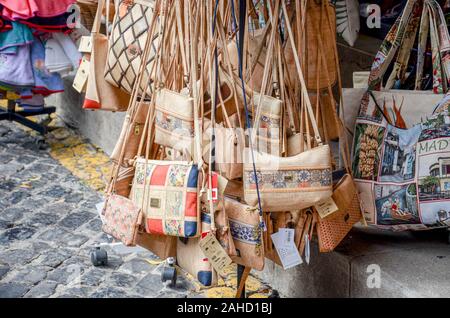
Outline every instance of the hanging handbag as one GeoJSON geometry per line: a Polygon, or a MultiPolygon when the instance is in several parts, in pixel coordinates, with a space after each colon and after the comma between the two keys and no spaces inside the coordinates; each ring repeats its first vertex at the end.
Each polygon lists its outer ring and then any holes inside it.
{"type": "MultiPolygon", "coordinates": [[[[206,258],[199,245],[201,238],[189,238],[187,239],[179,238],[177,245],[177,264],[189,273],[203,285],[208,287],[217,285],[217,273],[207,258],[206,258]]],[[[211,228],[211,216],[207,213],[202,213],[202,237],[210,232],[211,228]]]]}
{"type": "MultiPolygon", "coordinates": [[[[271,212],[297,210],[310,207],[330,197],[332,193],[332,179],[331,154],[328,144],[323,146],[306,88],[291,29],[288,22],[287,27],[294,54],[297,70],[299,76],[307,114],[310,118],[314,134],[318,147],[304,152],[294,157],[281,157],[264,154],[248,149],[244,152],[244,196],[247,204],[252,205],[260,204],[263,210],[271,212]]],[[[266,76],[263,80],[263,87],[267,80],[266,76]]],[[[273,28],[272,38],[277,28],[273,28]]],[[[279,9],[278,2],[275,9],[279,9]]],[[[276,25],[277,16],[273,24],[276,25]]]]}
{"type": "Polygon", "coordinates": [[[258,270],[263,270],[264,266],[264,249],[262,237],[262,230],[260,227],[260,216],[257,208],[249,206],[233,199],[225,197],[223,203],[227,218],[237,255],[231,255],[231,259],[238,264],[258,270]]]}
{"type": "Polygon", "coordinates": [[[137,234],[143,218],[142,210],[136,206],[132,201],[124,197],[117,195],[111,195],[106,202],[106,206],[103,213],[104,219],[104,223],[102,228],[104,232],[111,235],[115,238],[120,240],[125,246],[133,246],[136,244],[137,234]]]}
{"type": "Polygon", "coordinates": [[[83,108],[88,109],[114,111],[126,111],[129,104],[130,99],[129,95],[106,82],[103,75],[105,66],[104,62],[106,59],[108,43],[108,37],[99,33],[100,29],[102,10],[106,0],[98,0],[98,8],[92,31],[92,50],[90,56],[89,72],[86,93],[83,108]]]}
{"type": "MultiPolygon", "coordinates": [[[[450,153],[445,145],[448,143],[446,129],[448,119],[447,109],[449,96],[445,96],[436,107],[425,103],[421,109],[417,109],[420,100],[425,100],[426,93],[385,90],[378,92],[372,90],[381,90],[383,79],[392,61],[396,58],[392,72],[387,76],[386,89],[404,84],[411,49],[415,42],[416,35],[419,34],[419,47],[427,36],[422,33],[429,28],[433,61],[433,89],[435,93],[447,91],[449,75],[447,65],[448,52],[445,48],[450,39],[442,10],[436,1],[428,0],[423,2],[409,1],[384,41],[373,65],[369,79],[369,90],[362,98],[355,126],[353,153],[353,174],[360,193],[362,206],[367,222],[386,229],[401,230],[421,230],[449,225],[445,210],[447,185],[445,179],[445,162],[441,160],[450,153]]],[[[414,83],[419,90],[422,86],[422,74],[414,83]]],[[[419,62],[423,47],[419,53],[419,62]]]]}
{"type": "Polygon", "coordinates": [[[139,102],[135,113],[126,115],[119,138],[112,153],[110,157],[113,161],[117,162],[119,159],[120,153],[123,147],[125,147],[125,151],[124,155],[123,164],[126,166],[132,166],[132,161],[137,154],[140,141],[141,140],[147,116],[149,112],[149,103],[143,102],[139,102]],[[129,138],[125,139],[127,135],[129,138]]]}
{"type": "Polygon", "coordinates": [[[156,106],[155,127],[155,143],[181,151],[193,154],[194,136],[194,105],[193,100],[191,97],[164,88],[157,91],[155,99],[156,99],[155,108],[156,106]]]}
{"type": "Polygon", "coordinates": [[[143,211],[146,217],[146,225],[147,233],[165,235],[184,237],[194,237],[198,236],[200,232],[199,213],[199,188],[202,183],[198,181],[201,176],[196,164],[181,161],[177,162],[150,160],[143,158],[138,158],[135,163],[135,177],[133,183],[131,197],[136,204],[143,207],[143,211]]]}
{"type": "MultiPolygon", "coordinates": [[[[105,69],[104,74],[106,81],[128,93],[131,93],[139,73],[138,73],[142,60],[142,54],[147,39],[153,32],[148,32],[153,19],[155,4],[155,0],[121,0],[119,3],[119,8],[113,23],[105,69]]],[[[139,92],[139,96],[145,90],[150,88],[144,86],[150,76],[153,63],[159,43],[158,36],[152,37],[152,46],[151,51],[146,61],[147,65],[144,71],[144,79],[139,92]]]]}
{"type": "Polygon", "coordinates": [[[328,252],[333,251],[346,236],[355,224],[362,220],[362,216],[361,209],[359,200],[358,191],[351,175],[346,174],[334,188],[332,198],[339,210],[324,218],[317,217],[317,232],[320,252],[328,252]]]}

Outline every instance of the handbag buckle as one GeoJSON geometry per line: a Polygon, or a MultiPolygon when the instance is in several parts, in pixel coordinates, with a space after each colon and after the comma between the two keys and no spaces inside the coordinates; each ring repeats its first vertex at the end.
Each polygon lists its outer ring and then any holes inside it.
{"type": "Polygon", "coordinates": [[[136,124],[134,129],[134,133],[135,135],[139,135],[140,131],[140,125],[138,124],[136,124]]]}

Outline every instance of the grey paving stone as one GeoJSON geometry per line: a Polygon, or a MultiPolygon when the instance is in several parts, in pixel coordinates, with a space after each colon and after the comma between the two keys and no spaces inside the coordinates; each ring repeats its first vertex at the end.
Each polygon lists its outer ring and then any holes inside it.
{"type": "Polygon", "coordinates": [[[47,275],[47,273],[53,268],[46,266],[35,266],[31,267],[28,267],[17,270],[16,270],[14,275],[11,279],[12,281],[17,282],[23,282],[28,283],[34,285],[44,280],[47,275]]]}
{"type": "Polygon", "coordinates": [[[96,215],[96,214],[86,211],[82,211],[82,212],[71,213],[59,222],[60,225],[67,228],[74,230],[87,222],[97,216],[96,215]]]}
{"type": "Polygon", "coordinates": [[[35,251],[28,249],[11,249],[13,250],[8,250],[4,252],[0,253],[0,260],[4,263],[6,263],[11,266],[18,265],[23,265],[27,263],[35,257],[35,251]]]}
{"type": "Polygon", "coordinates": [[[58,185],[53,185],[55,186],[52,186],[47,190],[40,193],[38,194],[51,198],[63,198],[66,194],[70,192],[70,190],[68,189],[66,189],[58,185]]]}
{"type": "Polygon", "coordinates": [[[109,272],[104,269],[96,267],[95,267],[90,270],[82,275],[80,283],[82,284],[80,285],[93,286],[99,286],[103,281],[108,273],[109,272]]]}
{"type": "Polygon", "coordinates": [[[32,227],[22,226],[18,226],[9,229],[0,234],[0,243],[4,243],[11,242],[17,240],[23,241],[28,239],[30,238],[36,233],[37,229],[32,227]]]}
{"type": "Polygon", "coordinates": [[[156,296],[164,287],[164,286],[161,280],[161,276],[159,275],[151,274],[147,274],[144,278],[139,281],[135,288],[135,292],[136,292],[145,296],[156,296]]]}
{"type": "Polygon", "coordinates": [[[23,284],[17,283],[10,283],[4,284],[0,283],[0,298],[18,298],[23,296],[30,288],[30,286],[27,286],[23,284]]]}
{"type": "Polygon", "coordinates": [[[90,221],[85,227],[85,228],[94,232],[96,232],[100,233],[102,229],[102,222],[99,217],[96,217],[96,218],[90,221]]]}
{"type": "Polygon", "coordinates": [[[58,284],[56,282],[48,281],[42,281],[42,282],[30,289],[24,296],[26,298],[46,298],[54,294],[56,288],[58,284]]]}
{"type": "Polygon", "coordinates": [[[127,274],[114,272],[111,275],[107,280],[108,285],[124,288],[130,288],[130,289],[136,284],[137,280],[135,276],[127,274]]]}
{"type": "Polygon", "coordinates": [[[147,274],[154,270],[156,266],[149,264],[146,260],[138,258],[134,258],[129,261],[125,262],[119,269],[121,272],[129,274],[147,274]]]}
{"type": "Polygon", "coordinates": [[[64,285],[77,284],[80,280],[84,270],[83,267],[75,265],[76,264],[72,264],[65,266],[61,266],[48,273],[47,278],[47,280],[54,281],[64,285]]]}
{"type": "Polygon", "coordinates": [[[71,256],[71,252],[69,250],[63,249],[53,249],[47,251],[36,259],[35,259],[33,263],[37,265],[49,266],[50,267],[55,268],[59,266],[60,265],[71,256]]]}
{"type": "Polygon", "coordinates": [[[26,219],[25,223],[36,227],[42,227],[52,225],[57,223],[57,222],[60,218],[61,217],[55,214],[39,212],[40,213],[35,213],[34,215],[29,218],[26,219]]]}
{"type": "Polygon", "coordinates": [[[10,222],[14,222],[21,219],[25,213],[26,214],[28,215],[32,213],[31,212],[30,210],[26,210],[19,208],[14,207],[10,207],[2,211],[0,211],[0,219],[2,219],[10,222]]]}
{"type": "Polygon", "coordinates": [[[78,287],[68,288],[64,289],[62,293],[59,295],[57,295],[57,298],[85,298],[89,296],[93,291],[93,288],[89,287],[81,286],[83,287],[78,287]]]}
{"type": "Polygon", "coordinates": [[[11,193],[7,199],[8,201],[11,205],[15,205],[26,199],[30,197],[31,195],[23,190],[19,190],[11,193]]]}
{"type": "Polygon", "coordinates": [[[5,277],[8,272],[9,272],[10,268],[8,265],[4,264],[0,264],[0,280],[4,277],[5,277]]]}
{"type": "Polygon", "coordinates": [[[91,298],[128,298],[129,296],[125,290],[113,287],[101,287],[90,295],[91,298]]]}

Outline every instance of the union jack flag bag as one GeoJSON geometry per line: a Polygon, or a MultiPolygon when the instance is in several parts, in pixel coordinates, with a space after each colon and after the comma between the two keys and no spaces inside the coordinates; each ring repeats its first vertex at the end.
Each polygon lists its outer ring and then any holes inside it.
{"type": "Polygon", "coordinates": [[[135,165],[135,177],[133,183],[131,197],[132,201],[143,210],[146,219],[145,224],[148,233],[181,237],[195,237],[199,236],[201,229],[200,225],[199,200],[199,179],[201,176],[197,164],[183,161],[171,161],[147,160],[144,158],[137,158],[135,165]]]}

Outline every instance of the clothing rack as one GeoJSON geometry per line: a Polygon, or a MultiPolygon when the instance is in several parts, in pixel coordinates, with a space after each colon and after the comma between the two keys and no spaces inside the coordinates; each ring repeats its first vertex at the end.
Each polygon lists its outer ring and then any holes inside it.
{"type": "Polygon", "coordinates": [[[48,129],[45,125],[39,124],[27,118],[27,117],[39,115],[50,115],[56,112],[56,107],[50,106],[52,107],[44,107],[42,110],[29,112],[30,111],[16,111],[16,101],[8,98],[7,108],[0,106],[0,121],[5,120],[17,122],[33,130],[39,132],[41,135],[45,135],[48,131],[48,129]]]}

